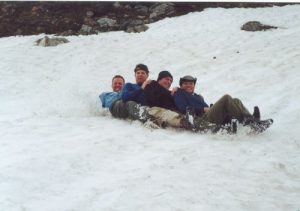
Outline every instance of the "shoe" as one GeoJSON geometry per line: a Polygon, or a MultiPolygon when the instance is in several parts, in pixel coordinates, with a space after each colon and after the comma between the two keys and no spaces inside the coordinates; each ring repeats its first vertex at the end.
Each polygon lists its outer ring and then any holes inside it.
{"type": "Polygon", "coordinates": [[[231,122],[231,132],[232,134],[236,134],[237,132],[237,124],[238,120],[236,119],[232,119],[231,122]]]}
{"type": "Polygon", "coordinates": [[[263,132],[272,125],[274,121],[272,120],[274,119],[268,119],[266,120],[254,121],[251,123],[249,125],[252,131],[252,132],[257,133],[261,133],[263,132]]]}
{"type": "Polygon", "coordinates": [[[259,121],[260,119],[260,111],[258,106],[255,106],[254,109],[253,115],[254,119],[259,121]]]}

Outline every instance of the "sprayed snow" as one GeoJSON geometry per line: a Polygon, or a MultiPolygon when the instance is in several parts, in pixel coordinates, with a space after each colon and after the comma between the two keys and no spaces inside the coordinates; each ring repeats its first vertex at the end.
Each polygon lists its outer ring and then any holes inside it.
{"type": "Polygon", "coordinates": [[[144,33],[136,34],[113,32],[89,36],[72,36],[67,38],[71,43],[46,48],[34,45],[35,41],[45,35],[0,38],[0,138],[0,211],[55,210],[89,211],[100,210],[277,210],[300,210],[300,184],[300,131],[300,96],[300,5],[281,7],[250,9],[211,9],[161,21],[150,25],[150,29],[144,33]],[[241,127],[236,136],[226,135],[194,134],[185,131],[165,130],[153,130],[144,127],[138,122],[123,121],[111,118],[100,107],[97,97],[100,92],[110,90],[110,79],[115,74],[122,74],[127,81],[134,81],[133,68],[138,63],[146,63],[150,69],[150,78],[155,79],[159,71],[167,69],[174,75],[174,85],[178,86],[179,77],[188,74],[196,76],[198,80],[196,91],[202,93],[207,103],[213,103],[226,93],[240,98],[250,110],[256,105],[260,106],[263,118],[273,117],[275,123],[269,130],[260,135],[250,136],[241,127]],[[276,30],[252,33],[239,30],[241,25],[252,20],[281,27],[276,30]]]}

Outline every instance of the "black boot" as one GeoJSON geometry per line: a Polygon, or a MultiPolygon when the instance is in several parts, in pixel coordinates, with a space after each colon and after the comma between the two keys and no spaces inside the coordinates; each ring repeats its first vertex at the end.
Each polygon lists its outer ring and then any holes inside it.
{"type": "Polygon", "coordinates": [[[260,119],[260,111],[258,106],[255,106],[254,109],[253,115],[254,119],[259,121],[260,119]]]}
{"type": "Polygon", "coordinates": [[[243,122],[243,126],[247,126],[250,127],[252,132],[257,133],[261,133],[271,126],[273,123],[273,119],[259,120],[258,120],[253,116],[248,117],[244,118],[243,122]]]}

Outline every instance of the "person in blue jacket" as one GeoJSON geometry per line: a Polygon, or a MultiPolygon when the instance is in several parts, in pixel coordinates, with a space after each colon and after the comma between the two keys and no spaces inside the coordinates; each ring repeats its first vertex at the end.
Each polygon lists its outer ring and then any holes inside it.
{"type": "Polygon", "coordinates": [[[137,83],[126,83],[121,91],[121,99],[118,100],[113,103],[110,109],[112,116],[123,119],[128,118],[133,120],[140,119],[139,113],[141,113],[140,110],[140,106],[144,106],[147,105],[146,98],[144,92],[142,88],[143,83],[146,82],[149,75],[149,71],[147,66],[143,64],[137,64],[135,68],[134,69],[134,74],[136,82],[137,83]]]}
{"type": "Polygon", "coordinates": [[[145,95],[142,88],[143,83],[146,81],[149,75],[149,71],[147,66],[143,64],[137,64],[134,70],[136,83],[126,83],[123,88],[121,94],[121,98],[125,103],[129,101],[133,101],[141,105],[145,105],[147,104],[145,95]]]}
{"type": "Polygon", "coordinates": [[[191,76],[185,76],[182,78],[180,78],[180,83],[179,81],[180,88],[178,88],[174,95],[174,99],[176,103],[176,105],[178,109],[181,113],[185,114],[187,110],[188,110],[192,111],[195,115],[200,116],[207,110],[209,106],[208,105],[204,100],[204,99],[201,95],[197,94],[194,92],[195,86],[197,79],[191,76]]]}
{"type": "Polygon", "coordinates": [[[112,92],[104,92],[99,95],[100,101],[101,99],[102,107],[105,108],[110,108],[114,102],[115,101],[121,99],[121,89],[123,88],[125,81],[124,77],[120,75],[115,75],[112,79],[112,92]]]}

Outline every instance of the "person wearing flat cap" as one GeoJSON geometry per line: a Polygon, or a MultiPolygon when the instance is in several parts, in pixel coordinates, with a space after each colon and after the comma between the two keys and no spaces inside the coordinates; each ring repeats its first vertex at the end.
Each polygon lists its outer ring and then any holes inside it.
{"type": "Polygon", "coordinates": [[[186,112],[190,112],[194,114],[201,121],[206,121],[220,125],[228,123],[233,119],[236,119],[240,122],[244,122],[250,118],[254,118],[245,107],[241,101],[237,98],[233,98],[227,94],[221,98],[211,107],[208,106],[201,95],[194,93],[196,83],[197,79],[188,75],[181,78],[179,82],[180,88],[176,92],[174,96],[175,103],[181,113],[185,114],[186,112]]]}
{"type": "Polygon", "coordinates": [[[197,79],[197,78],[193,77],[189,75],[185,75],[187,76],[182,77],[179,82],[180,88],[178,88],[174,95],[174,97],[175,103],[181,113],[185,114],[187,109],[187,108],[192,109],[192,110],[196,115],[201,116],[209,106],[207,104],[202,96],[195,93],[194,91],[197,79]]]}

